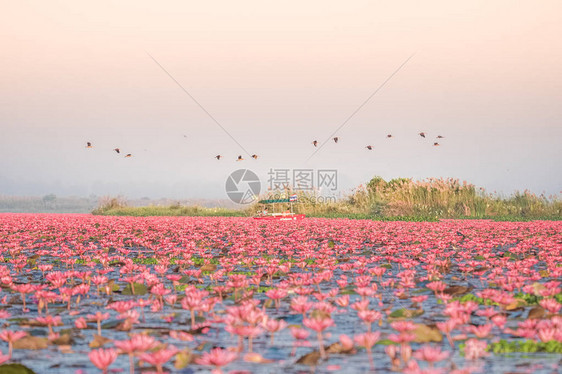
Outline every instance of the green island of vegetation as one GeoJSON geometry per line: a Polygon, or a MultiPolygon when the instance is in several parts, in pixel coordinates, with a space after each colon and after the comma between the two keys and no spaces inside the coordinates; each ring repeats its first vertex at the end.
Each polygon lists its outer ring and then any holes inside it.
{"type": "MultiPolygon", "coordinates": [[[[386,181],[380,177],[373,177],[368,184],[359,186],[347,196],[337,200],[320,202],[314,193],[297,191],[298,203],[293,205],[295,213],[303,213],[311,217],[414,221],[435,221],[441,219],[492,219],[500,221],[562,220],[562,200],[557,196],[536,195],[528,191],[514,193],[506,197],[490,193],[469,183],[450,178],[431,178],[420,181],[415,181],[409,178],[399,178],[386,181]]],[[[96,215],[125,216],[218,216],[251,217],[261,208],[259,203],[248,204],[240,209],[212,208],[175,204],[164,206],[154,205],[138,207],[129,206],[123,198],[105,198],[92,213],[96,215]]],[[[261,195],[260,199],[270,197],[261,195]]]]}

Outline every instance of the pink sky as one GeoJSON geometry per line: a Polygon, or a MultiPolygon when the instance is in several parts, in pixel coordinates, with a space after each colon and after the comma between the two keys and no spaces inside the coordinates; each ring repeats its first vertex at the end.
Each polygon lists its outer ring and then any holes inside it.
{"type": "Polygon", "coordinates": [[[0,17],[0,44],[2,48],[0,79],[0,194],[122,194],[131,196],[224,198],[224,182],[228,174],[239,167],[248,167],[265,177],[269,168],[338,168],[341,190],[347,190],[377,175],[385,177],[457,177],[490,189],[507,193],[528,188],[536,192],[558,193],[561,189],[562,87],[562,2],[558,1],[394,1],[262,1],[153,2],[139,1],[3,1],[0,17]],[[327,145],[306,163],[313,149],[311,140],[324,140],[413,52],[415,57],[338,133],[341,142],[327,145]],[[258,153],[262,158],[238,163],[233,160],[243,151],[146,56],[148,51],[251,153],[258,153]],[[117,158],[111,150],[117,146],[135,155],[130,159],[117,158]],[[437,134],[445,135],[440,147],[430,146],[437,134]],[[83,148],[86,141],[95,142],[93,151],[83,148]],[[429,134],[427,141],[416,135],[422,130],[429,134]],[[220,153],[226,157],[218,163],[212,156],[220,153]],[[367,143],[374,147],[372,153],[364,149],[367,143]],[[389,132],[396,138],[384,139],[389,132]]]}

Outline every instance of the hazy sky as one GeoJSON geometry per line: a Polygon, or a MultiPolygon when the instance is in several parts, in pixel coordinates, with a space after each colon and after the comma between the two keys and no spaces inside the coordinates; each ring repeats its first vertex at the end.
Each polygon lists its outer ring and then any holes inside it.
{"type": "Polygon", "coordinates": [[[0,18],[0,194],[114,195],[186,198],[194,197],[225,198],[224,184],[229,172],[247,166],[266,179],[269,168],[338,168],[340,188],[344,192],[376,175],[392,177],[455,177],[504,193],[528,188],[535,192],[558,193],[562,188],[562,29],[560,1],[263,1],[10,1],[2,0],[0,18]],[[322,143],[412,53],[416,56],[338,132],[340,143],[328,143],[308,162],[314,138],[322,143]],[[250,152],[261,155],[253,161],[149,58],[148,51],[250,152]],[[126,159],[111,151],[117,146],[134,157],[126,159]],[[432,147],[435,135],[444,135],[440,147],[432,147]],[[425,141],[416,134],[422,130],[429,134],[425,141]],[[94,143],[94,149],[84,149],[86,140],[94,143]],[[217,154],[225,155],[221,162],[212,158],[217,154]],[[240,153],[248,160],[234,162],[240,153]],[[370,143],[374,151],[363,148],[370,143]]]}

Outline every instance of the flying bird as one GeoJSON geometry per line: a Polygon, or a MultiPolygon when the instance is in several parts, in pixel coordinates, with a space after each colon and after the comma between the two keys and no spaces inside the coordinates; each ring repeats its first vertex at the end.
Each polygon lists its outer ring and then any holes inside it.
{"type": "Polygon", "coordinates": [[[368,150],[372,150],[372,146],[370,145],[369,145],[364,148],[367,148],[368,150]]]}
{"type": "Polygon", "coordinates": [[[445,138],[443,136],[439,135],[435,138],[440,138],[438,139],[445,138]]]}
{"type": "Polygon", "coordinates": [[[91,142],[87,142],[86,148],[92,148],[92,143],[91,142]]]}
{"type": "Polygon", "coordinates": [[[236,161],[240,161],[244,160],[242,156],[240,155],[239,155],[236,161]]]}
{"type": "Polygon", "coordinates": [[[394,137],[393,136],[392,134],[389,134],[385,137],[390,138],[394,137]]]}
{"type": "Polygon", "coordinates": [[[426,137],[426,134],[424,132],[420,132],[419,135],[424,138],[426,137]]]}
{"type": "Polygon", "coordinates": [[[129,158],[132,157],[132,154],[128,153],[130,154],[125,155],[125,158],[129,158]]]}
{"type": "Polygon", "coordinates": [[[115,148],[114,151],[119,154],[120,153],[120,149],[119,148],[115,148]]]}
{"type": "Polygon", "coordinates": [[[440,144],[438,142],[434,142],[433,146],[439,146],[440,144]]]}
{"type": "Polygon", "coordinates": [[[311,143],[316,147],[317,147],[318,142],[319,141],[315,140],[311,143]]]}
{"type": "Polygon", "coordinates": [[[335,143],[338,143],[339,139],[338,137],[334,137],[333,140],[335,143]]]}
{"type": "Polygon", "coordinates": [[[254,154],[250,156],[254,159],[258,159],[258,155],[254,154]]]}
{"type": "Polygon", "coordinates": [[[223,157],[221,155],[217,155],[214,157],[218,160],[219,160],[223,157]]]}

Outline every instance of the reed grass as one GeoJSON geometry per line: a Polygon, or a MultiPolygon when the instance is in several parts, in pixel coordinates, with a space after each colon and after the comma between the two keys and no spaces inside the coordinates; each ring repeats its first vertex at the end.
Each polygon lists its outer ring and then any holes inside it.
{"type": "Polygon", "coordinates": [[[336,201],[318,202],[314,192],[297,192],[299,203],[294,205],[296,212],[318,217],[362,217],[373,219],[429,220],[447,218],[485,218],[507,220],[562,219],[562,201],[556,196],[535,195],[529,191],[517,192],[506,198],[499,195],[487,193],[483,188],[479,188],[472,184],[452,178],[431,178],[419,181],[407,178],[399,178],[386,181],[380,177],[374,177],[366,184],[356,188],[347,196],[336,201]]]}

